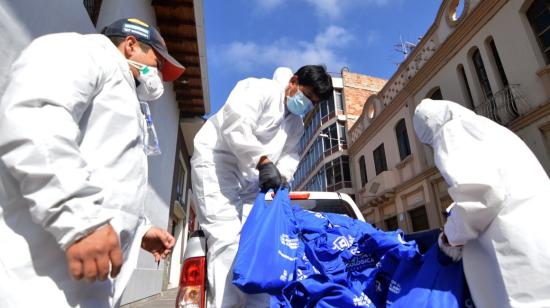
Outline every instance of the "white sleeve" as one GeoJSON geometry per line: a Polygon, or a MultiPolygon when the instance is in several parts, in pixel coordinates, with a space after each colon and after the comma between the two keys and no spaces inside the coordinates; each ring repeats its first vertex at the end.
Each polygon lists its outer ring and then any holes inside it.
{"type": "Polygon", "coordinates": [[[449,193],[454,202],[450,215],[444,227],[446,235],[451,245],[463,245],[470,240],[477,238],[488,226],[501,210],[505,197],[505,189],[502,179],[498,159],[494,157],[494,150],[490,149],[490,145],[467,134],[459,127],[460,122],[450,122],[443,128],[441,144],[435,152],[436,164],[450,186],[449,193]]]}
{"type": "Polygon", "coordinates": [[[300,159],[298,144],[300,139],[304,132],[302,119],[300,117],[292,115],[288,115],[294,117],[292,121],[287,124],[292,126],[288,131],[294,132],[291,136],[288,136],[281,154],[279,160],[275,163],[282,176],[289,182],[293,180],[293,176],[298,166],[300,159]]]}
{"type": "Polygon", "coordinates": [[[258,80],[248,79],[239,82],[232,91],[223,108],[223,122],[221,128],[222,135],[229,149],[235,156],[238,160],[239,169],[249,177],[255,176],[254,171],[261,157],[267,152],[263,144],[259,142],[255,134],[258,120],[264,109],[264,104],[269,103],[262,92],[262,88],[258,80]]]}
{"type": "Polygon", "coordinates": [[[92,102],[101,73],[84,46],[59,46],[59,41],[51,42],[47,39],[42,38],[35,41],[31,45],[14,64],[10,81],[0,105],[0,159],[16,182],[23,198],[27,202],[33,220],[54,236],[62,249],[66,249],[72,243],[110,220],[101,210],[102,199],[101,188],[89,181],[90,171],[80,153],[79,146],[81,135],[78,124],[82,115],[92,102]]]}

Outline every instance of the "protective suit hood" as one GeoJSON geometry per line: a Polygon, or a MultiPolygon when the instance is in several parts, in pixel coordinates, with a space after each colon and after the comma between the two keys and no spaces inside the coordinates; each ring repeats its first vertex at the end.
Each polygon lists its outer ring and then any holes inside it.
{"type": "Polygon", "coordinates": [[[428,99],[424,99],[416,108],[413,118],[413,126],[420,141],[425,144],[433,145],[434,138],[445,124],[455,119],[471,119],[478,116],[475,113],[453,102],[443,100],[439,101],[428,99]]]}
{"type": "Polygon", "coordinates": [[[286,88],[290,80],[293,76],[293,73],[290,68],[284,67],[278,67],[275,71],[272,79],[277,82],[282,86],[286,88]]]}

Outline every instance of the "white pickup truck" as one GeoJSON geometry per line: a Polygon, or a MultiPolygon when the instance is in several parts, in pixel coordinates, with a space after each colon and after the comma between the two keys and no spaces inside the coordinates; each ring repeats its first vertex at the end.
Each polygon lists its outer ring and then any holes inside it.
{"type": "MultiPolygon", "coordinates": [[[[206,243],[204,234],[201,230],[193,232],[188,241],[180,276],[179,291],[176,299],[175,308],[202,308],[206,307],[206,243]]],[[[291,192],[290,197],[293,204],[297,204],[304,209],[317,212],[326,212],[342,214],[346,215],[352,218],[365,221],[359,209],[349,195],[335,192],[291,192]]],[[[266,200],[271,201],[274,194],[266,194],[266,200]]]]}

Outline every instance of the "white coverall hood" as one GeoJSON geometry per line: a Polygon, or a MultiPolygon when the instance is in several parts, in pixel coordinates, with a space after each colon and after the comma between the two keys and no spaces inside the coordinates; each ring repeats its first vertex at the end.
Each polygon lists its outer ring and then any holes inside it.
{"type": "Polygon", "coordinates": [[[433,147],[435,164],[449,186],[448,192],[454,202],[444,230],[451,245],[464,245],[463,254],[464,270],[476,307],[550,307],[550,241],[543,230],[550,215],[550,182],[546,173],[533,153],[519,137],[508,129],[453,102],[426,99],[419,104],[414,113],[413,124],[419,140],[433,147]]]}

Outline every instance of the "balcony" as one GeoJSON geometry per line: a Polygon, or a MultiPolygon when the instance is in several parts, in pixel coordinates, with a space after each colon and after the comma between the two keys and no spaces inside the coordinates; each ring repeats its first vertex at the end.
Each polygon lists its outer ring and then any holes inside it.
{"type": "Polygon", "coordinates": [[[486,117],[502,125],[507,126],[515,120],[529,111],[529,107],[525,97],[521,92],[519,85],[510,85],[489,97],[481,104],[476,107],[474,111],[478,114],[486,117]]]}
{"type": "Polygon", "coordinates": [[[395,171],[389,170],[390,171],[385,171],[376,176],[375,178],[370,180],[360,192],[361,198],[363,199],[363,203],[368,207],[381,205],[394,197],[394,189],[398,184],[395,173],[395,171]]]}

